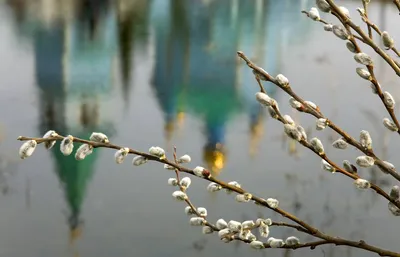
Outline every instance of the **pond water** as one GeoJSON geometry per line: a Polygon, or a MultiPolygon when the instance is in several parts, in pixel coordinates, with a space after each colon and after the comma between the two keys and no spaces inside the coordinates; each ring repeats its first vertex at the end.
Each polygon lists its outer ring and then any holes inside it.
{"type": "MultiPolygon", "coordinates": [[[[361,129],[369,130],[374,140],[374,150],[384,159],[400,166],[396,153],[400,150],[397,136],[385,131],[380,120],[387,115],[379,99],[370,92],[369,85],[358,78],[355,72],[356,64],[342,42],[299,12],[303,9],[309,9],[315,1],[309,0],[251,1],[229,0],[185,0],[55,1],[0,1],[0,127],[1,185],[0,206],[0,257],[80,256],[85,257],[122,256],[375,256],[364,251],[330,246],[293,251],[271,250],[257,252],[242,243],[223,244],[215,235],[202,235],[200,229],[189,225],[183,204],[173,201],[167,179],[173,175],[158,164],[152,163],[134,169],[129,160],[118,166],[113,162],[113,150],[100,149],[83,161],[77,162],[72,156],[64,157],[56,148],[47,152],[40,146],[31,158],[21,162],[17,153],[20,143],[16,139],[19,135],[40,136],[49,129],[86,138],[94,131],[106,132],[112,142],[145,151],[152,145],[160,145],[170,154],[175,145],[179,154],[189,153],[192,157],[190,167],[200,165],[207,167],[223,181],[237,180],[248,190],[263,197],[279,198],[282,207],[330,234],[357,240],[362,239],[377,246],[399,252],[398,235],[400,224],[387,210],[387,202],[371,192],[358,192],[349,180],[339,174],[328,174],[321,171],[319,158],[284,137],[281,124],[271,119],[253,98],[258,88],[250,69],[236,57],[236,51],[241,50],[271,74],[285,73],[297,94],[318,104],[324,113],[356,138],[361,129]]],[[[278,221],[285,219],[270,211],[253,205],[235,203],[232,195],[207,193],[205,181],[193,179],[189,194],[193,202],[208,209],[210,222],[219,218],[241,220],[268,217],[278,221]]],[[[294,112],[289,108],[287,95],[266,83],[267,91],[279,102],[282,112],[289,114],[327,145],[339,137],[331,131],[315,131],[313,118],[294,112]]],[[[399,18],[391,2],[372,2],[370,17],[400,41],[399,18]]],[[[377,61],[377,73],[383,88],[400,97],[399,80],[385,63],[377,61]]],[[[393,183],[389,177],[374,169],[361,169],[361,175],[388,190],[393,183]]],[[[344,159],[354,160],[360,153],[353,149],[342,151],[327,147],[327,154],[339,163],[344,159]]],[[[273,227],[270,235],[277,238],[295,235],[306,241],[311,239],[292,230],[273,227]]],[[[356,17],[359,1],[341,1],[356,17]]]]}

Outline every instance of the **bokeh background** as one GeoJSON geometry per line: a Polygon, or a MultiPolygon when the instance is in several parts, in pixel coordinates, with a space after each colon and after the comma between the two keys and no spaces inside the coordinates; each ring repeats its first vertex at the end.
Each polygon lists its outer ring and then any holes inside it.
{"type": "MultiPolygon", "coordinates": [[[[279,199],[282,207],[328,233],[356,240],[361,239],[384,248],[400,252],[399,240],[400,222],[387,211],[387,202],[370,192],[356,191],[351,181],[340,175],[321,172],[319,158],[284,137],[281,124],[272,120],[253,98],[258,88],[251,71],[235,55],[240,49],[271,74],[283,73],[289,78],[295,91],[306,99],[317,103],[325,114],[356,138],[361,129],[369,130],[374,140],[374,150],[384,159],[398,165],[399,137],[384,130],[381,120],[387,115],[379,99],[371,93],[368,83],[359,79],[355,72],[356,64],[342,41],[299,12],[314,5],[314,0],[45,0],[2,0],[0,7],[0,257],[80,256],[84,257],[123,256],[374,256],[366,252],[342,247],[319,247],[313,251],[306,249],[294,251],[275,249],[256,251],[241,243],[224,244],[214,235],[201,235],[201,229],[190,226],[182,204],[173,200],[167,180],[172,174],[163,170],[161,165],[153,163],[134,169],[129,161],[117,166],[113,160],[113,150],[100,149],[82,162],[61,155],[57,147],[48,152],[39,146],[33,157],[21,162],[17,154],[20,143],[16,139],[19,135],[40,136],[49,129],[86,138],[93,130],[108,134],[112,142],[145,151],[154,144],[163,147],[171,154],[172,146],[177,146],[178,154],[189,153],[194,161],[189,166],[201,165],[211,169],[214,175],[226,181],[236,180],[253,193],[279,199]]],[[[238,204],[226,193],[209,194],[205,189],[208,183],[195,179],[188,193],[196,205],[207,207],[211,221],[221,218],[242,220],[263,217],[284,220],[270,211],[250,204],[238,204]]],[[[288,104],[288,96],[267,83],[266,89],[280,104],[280,109],[305,126],[311,136],[318,136],[325,143],[328,155],[335,161],[354,160],[360,153],[353,149],[342,151],[327,146],[339,137],[329,130],[315,132],[313,118],[292,111],[288,104]]],[[[370,1],[370,18],[400,42],[399,16],[391,1],[370,1]]],[[[400,95],[400,82],[388,65],[374,56],[377,67],[377,75],[383,88],[390,91],[397,99],[400,95]]],[[[395,183],[377,169],[361,169],[361,175],[388,190],[395,183]]],[[[294,231],[273,227],[270,235],[277,238],[295,235],[306,241],[311,239],[294,231]]],[[[356,17],[360,1],[338,1],[356,17]]],[[[336,23],[332,17],[326,19],[336,23]]]]}

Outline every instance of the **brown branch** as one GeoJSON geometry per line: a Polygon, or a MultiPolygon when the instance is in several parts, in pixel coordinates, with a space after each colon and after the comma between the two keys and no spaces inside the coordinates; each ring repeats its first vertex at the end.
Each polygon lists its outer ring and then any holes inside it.
{"type": "MultiPolygon", "coordinates": [[[[361,2],[363,3],[363,7],[365,12],[364,16],[368,19],[368,2],[364,0],[361,2]]],[[[371,25],[367,23],[368,33],[369,38],[372,40],[373,40],[372,30],[371,25]]]]}
{"type": "Polygon", "coordinates": [[[340,16],[340,20],[345,26],[348,25],[354,30],[363,38],[364,42],[374,49],[374,51],[380,55],[392,68],[399,77],[400,75],[400,68],[388,54],[373,42],[363,30],[358,26],[354,23],[353,23],[351,19],[346,16],[334,2],[333,0],[325,0],[328,2],[332,9],[332,11],[340,16]]]}
{"type": "MultiPolygon", "coordinates": [[[[358,149],[365,154],[374,158],[377,166],[384,170],[384,171],[388,173],[399,181],[400,181],[400,174],[393,170],[378,157],[375,154],[372,149],[367,149],[362,146],[357,140],[352,137],[332,121],[328,119],[328,126],[344,138],[344,140],[358,149]]],[[[304,107],[301,111],[312,115],[317,118],[326,118],[321,112],[320,110],[316,110],[308,106],[305,102],[305,100],[300,97],[294,92],[290,86],[284,87],[280,86],[277,82],[276,79],[271,76],[262,69],[252,62],[249,59],[243,52],[238,52],[238,56],[243,59],[250,68],[260,73],[264,72],[264,76],[266,76],[267,80],[273,83],[295,99],[303,105],[304,107]]],[[[278,120],[282,122],[282,118],[278,120]]]]}
{"type": "Polygon", "coordinates": [[[399,11],[399,15],[400,13],[400,0],[393,0],[394,5],[395,4],[399,11]]]}
{"type": "MultiPolygon", "coordinates": [[[[316,237],[324,240],[324,244],[320,241],[312,243],[308,243],[307,247],[313,247],[312,244],[316,244],[314,247],[318,245],[331,243],[337,245],[345,245],[362,249],[379,254],[381,256],[385,256],[400,257],[400,253],[393,252],[370,245],[363,241],[353,241],[331,236],[321,232],[321,231],[292,214],[279,208],[272,208],[268,205],[267,201],[263,198],[252,195],[252,200],[256,203],[271,210],[296,223],[306,230],[310,234],[316,237]]],[[[195,175],[193,170],[182,166],[170,161],[166,158],[161,159],[155,156],[129,148],[129,153],[143,156],[149,160],[169,165],[174,167],[180,171],[193,175],[195,175]]],[[[93,148],[107,148],[119,150],[124,147],[113,144],[97,142],[81,139],[82,138],[73,137],[73,141],[93,146],[93,148]]],[[[240,194],[249,193],[242,188],[230,185],[227,183],[210,176],[201,178],[205,180],[216,183],[222,187],[240,194]]],[[[60,141],[64,139],[64,137],[60,135],[56,135],[58,136],[46,138],[18,137],[17,140],[23,141],[34,140],[39,144],[48,141],[56,140],[60,141]]],[[[193,204],[190,208],[194,208],[193,204]]],[[[290,248],[296,249],[296,247],[292,247],[290,248]]]]}

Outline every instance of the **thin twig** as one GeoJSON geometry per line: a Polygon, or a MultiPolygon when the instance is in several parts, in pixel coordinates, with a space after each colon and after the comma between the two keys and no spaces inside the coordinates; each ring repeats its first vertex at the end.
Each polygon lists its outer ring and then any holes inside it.
{"type": "MultiPolygon", "coordinates": [[[[296,223],[302,227],[315,237],[325,240],[324,242],[318,241],[320,243],[309,243],[302,247],[309,247],[313,248],[317,245],[325,244],[329,243],[337,245],[345,245],[362,249],[379,254],[381,256],[385,256],[400,257],[400,253],[393,252],[370,245],[363,241],[353,241],[331,236],[326,234],[292,214],[280,208],[274,208],[270,207],[265,199],[252,194],[252,200],[259,205],[263,206],[271,210],[296,223]]],[[[129,153],[139,155],[144,157],[151,161],[155,161],[160,163],[167,164],[174,167],[180,171],[193,175],[195,175],[193,170],[182,166],[170,161],[166,158],[161,158],[129,148],[129,153]]],[[[114,144],[97,142],[82,139],[76,137],[72,137],[74,142],[77,142],[90,145],[94,148],[107,148],[119,150],[123,147],[114,144]]],[[[240,194],[249,194],[246,190],[229,184],[210,176],[201,178],[205,180],[216,183],[222,187],[240,194]]],[[[64,137],[60,135],[47,138],[18,137],[18,140],[23,141],[34,140],[39,144],[48,141],[56,140],[60,141],[64,139],[64,137]]],[[[296,249],[296,246],[291,248],[296,249]]]]}
{"type": "Polygon", "coordinates": [[[400,0],[393,0],[394,5],[395,4],[399,11],[399,15],[400,13],[400,0]]]}
{"type": "MultiPolygon", "coordinates": [[[[364,11],[364,15],[368,20],[368,2],[366,0],[362,0],[364,11]]],[[[370,24],[367,23],[368,30],[368,34],[370,39],[373,40],[372,29],[370,25],[370,24]]]]}

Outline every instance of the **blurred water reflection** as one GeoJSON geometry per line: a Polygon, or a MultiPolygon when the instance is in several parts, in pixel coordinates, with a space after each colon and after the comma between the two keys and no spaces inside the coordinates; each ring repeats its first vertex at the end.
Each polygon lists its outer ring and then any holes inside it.
{"type": "MultiPolygon", "coordinates": [[[[312,0],[263,1],[217,0],[200,1],[190,0],[125,0],[39,1],[9,0],[0,9],[0,31],[11,44],[0,44],[5,59],[17,66],[21,77],[8,75],[7,64],[0,64],[0,74],[5,74],[5,82],[1,84],[2,106],[12,105],[17,112],[16,117],[1,116],[9,132],[4,145],[16,148],[14,138],[20,134],[40,134],[49,129],[86,138],[92,131],[101,131],[117,142],[123,142],[142,150],[152,144],[161,144],[169,150],[174,145],[193,156],[195,161],[208,166],[215,174],[227,179],[237,179],[260,193],[278,196],[289,210],[333,233],[359,238],[378,239],[383,235],[364,235],[364,223],[373,227],[388,216],[379,211],[385,203],[380,202],[371,210],[376,200],[373,195],[360,202],[352,189],[335,190],[345,181],[331,181],[328,187],[323,176],[316,176],[319,165],[313,157],[301,155],[294,142],[282,140],[279,124],[267,124],[266,114],[253,99],[257,88],[252,74],[247,67],[237,60],[235,51],[242,50],[272,75],[292,71],[290,78],[299,83],[304,81],[304,75],[321,68],[320,73],[308,83],[298,86],[301,93],[320,100],[328,115],[336,112],[336,106],[346,105],[333,97],[331,91],[321,92],[319,87],[328,75],[321,72],[343,56],[343,51],[329,59],[324,52],[311,53],[317,46],[326,45],[337,51],[329,37],[321,43],[311,40],[321,28],[301,16],[300,9],[311,7],[312,0]],[[12,60],[18,54],[33,60],[28,69],[23,59],[12,60]],[[21,86],[14,93],[5,87],[11,81],[21,86]],[[370,217],[351,220],[362,212],[368,212],[370,217]],[[301,177],[295,172],[300,165],[304,172],[301,177]],[[265,168],[270,176],[265,185],[265,168]],[[27,121],[22,127],[20,120],[25,117],[27,121]],[[372,224],[370,216],[379,221],[372,224]],[[285,157],[287,153],[298,158],[285,157]]],[[[48,171],[53,170],[61,184],[68,210],[62,218],[68,225],[68,237],[71,243],[81,236],[84,221],[91,219],[92,225],[80,248],[87,256],[132,255],[147,256],[184,255],[215,255],[215,251],[233,256],[254,255],[245,247],[238,249],[222,245],[216,240],[205,239],[192,230],[184,231],[176,227],[186,220],[177,214],[177,207],[168,205],[169,198],[160,200],[169,188],[155,188],[151,200],[135,197],[147,188],[154,188],[151,179],[158,176],[152,167],[143,169],[149,173],[133,175],[128,164],[117,168],[108,161],[109,153],[97,151],[83,162],[76,162],[72,156],[65,157],[55,149],[51,153],[54,164],[49,167],[46,161],[49,157],[39,153],[36,160],[21,163],[20,173],[32,167],[33,173],[24,185],[16,184],[17,189],[25,188],[27,201],[31,203],[32,183],[42,188],[34,202],[40,207],[28,217],[13,217],[19,207],[3,204],[7,220],[0,218],[0,226],[11,230],[12,236],[0,233],[0,245],[4,245],[1,256],[21,256],[65,255],[63,239],[59,239],[53,222],[59,221],[59,206],[42,205],[47,201],[55,203],[59,198],[49,198],[55,191],[48,171]],[[43,243],[28,240],[36,233],[36,228],[47,232],[52,238],[46,249],[42,251],[43,243]],[[87,211],[82,215],[92,178],[94,183],[91,201],[87,200],[87,211]],[[171,216],[169,224],[153,224],[154,217],[161,220],[163,215],[171,216]],[[24,238],[22,219],[31,229],[24,238]],[[26,243],[23,248],[10,239],[17,238],[26,243]],[[195,253],[185,251],[192,240],[195,253]],[[158,248],[147,240],[159,240],[158,248]],[[109,173],[116,168],[126,174],[109,173]]],[[[198,193],[194,199],[214,208],[217,218],[227,211],[236,218],[254,218],[233,203],[198,193]]],[[[352,111],[339,118],[355,136],[360,128],[353,123],[352,111]]],[[[270,85],[266,85],[267,91],[279,101],[288,100],[270,85]]],[[[389,184],[375,171],[370,173],[373,180],[384,186],[389,184]]],[[[343,255],[346,251],[326,247],[326,256],[343,255]]],[[[312,253],[300,252],[296,255],[320,256],[322,252],[312,253]]],[[[290,257],[290,251],[267,253],[290,257]]],[[[379,245],[393,247],[393,240],[389,239],[379,245]]],[[[366,117],[382,115],[366,110],[366,117]]],[[[383,11],[377,4],[372,15],[383,11]]],[[[304,119],[306,126],[312,127],[313,121],[304,119]]],[[[382,152],[387,154],[388,146],[384,143],[382,152]]],[[[340,160],[345,155],[331,153],[340,160]]],[[[354,85],[360,82],[354,78],[349,78],[354,85]]],[[[283,231],[281,236],[289,236],[288,231],[283,231]]],[[[343,68],[349,70],[349,64],[343,64],[343,68]]],[[[290,113],[297,121],[300,116],[290,113]]],[[[364,257],[364,252],[355,252],[364,257]]]]}

